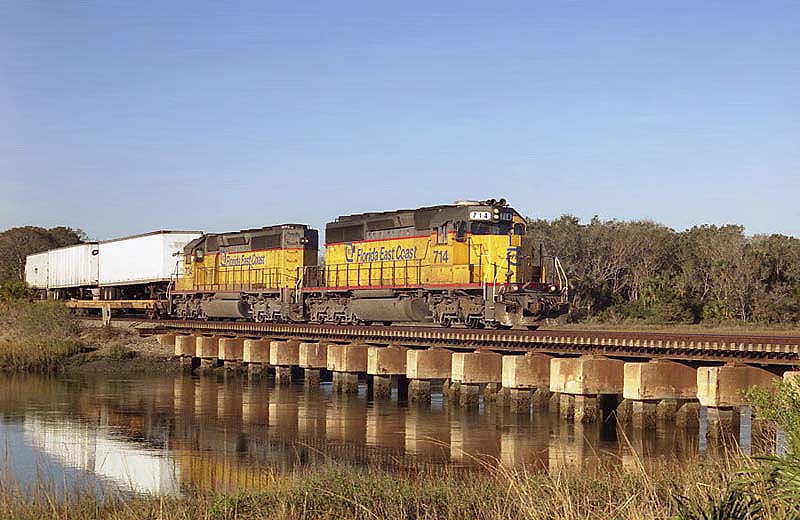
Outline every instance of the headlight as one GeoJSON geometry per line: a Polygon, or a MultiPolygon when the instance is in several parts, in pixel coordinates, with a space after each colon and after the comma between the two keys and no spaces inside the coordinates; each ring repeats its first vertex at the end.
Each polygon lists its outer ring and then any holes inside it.
{"type": "Polygon", "coordinates": [[[549,290],[549,292],[553,293],[556,292],[557,288],[555,285],[550,285],[549,290]]]}

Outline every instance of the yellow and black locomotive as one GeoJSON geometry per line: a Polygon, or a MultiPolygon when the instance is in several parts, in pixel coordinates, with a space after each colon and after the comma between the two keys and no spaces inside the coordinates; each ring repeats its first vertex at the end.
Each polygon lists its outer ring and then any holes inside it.
{"type": "Polygon", "coordinates": [[[318,232],[304,225],[290,224],[222,234],[207,234],[188,244],[184,250],[183,267],[170,293],[170,314],[187,319],[227,318],[263,321],[306,321],[340,323],[432,322],[445,326],[534,328],[546,318],[559,316],[566,311],[567,279],[556,257],[546,260],[526,238],[526,220],[503,200],[460,201],[455,204],[413,209],[342,216],[326,225],[325,265],[318,265],[318,232]]]}
{"type": "Polygon", "coordinates": [[[170,314],[184,319],[229,318],[262,321],[301,321],[305,318],[301,296],[302,276],[306,268],[317,264],[318,244],[318,232],[300,224],[287,224],[221,234],[206,234],[188,243],[184,249],[182,272],[178,276],[170,293],[170,314]]]}

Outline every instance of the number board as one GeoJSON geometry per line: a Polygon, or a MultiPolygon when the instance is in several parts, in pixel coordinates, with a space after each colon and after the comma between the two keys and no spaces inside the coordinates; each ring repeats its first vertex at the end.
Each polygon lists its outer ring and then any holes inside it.
{"type": "Polygon", "coordinates": [[[470,220],[492,220],[492,213],[488,211],[470,211],[470,220]]]}

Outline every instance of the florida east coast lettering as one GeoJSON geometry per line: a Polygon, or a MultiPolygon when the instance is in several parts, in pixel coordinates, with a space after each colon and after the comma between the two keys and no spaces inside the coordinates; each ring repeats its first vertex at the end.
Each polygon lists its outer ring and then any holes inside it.
{"type": "Polygon", "coordinates": [[[363,248],[348,243],[345,247],[345,258],[348,263],[360,263],[383,262],[401,261],[417,259],[417,246],[409,247],[404,247],[401,245],[394,247],[387,247],[383,246],[379,247],[363,248]]]}
{"type": "Polygon", "coordinates": [[[264,265],[266,261],[266,256],[262,253],[260,254],[254,253],[236,254],[220,253],[220,266],[225,267],[264,265]]]}

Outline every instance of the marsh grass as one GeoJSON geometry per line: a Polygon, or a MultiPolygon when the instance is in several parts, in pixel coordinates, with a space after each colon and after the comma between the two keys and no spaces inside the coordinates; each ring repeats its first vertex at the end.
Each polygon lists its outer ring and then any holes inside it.
{"type": "MultiPolygon", "coordinates": [[[[750,464],[749,459],[731,458],[712,461],[641,463],[630,466],[607,464],[590,469],[562,466],[546,472],[495,465],[486,467],[486,471],[460,471],[456,469],[431,469],[400,473],[370,467],[360,468],[333,463],[300,469],[287,473],[275,472],[266,487],[259,492],[205,493],[185,490],[181,497],[156,497],[108,492],[101,501],[96,500],[96,490],[75,488],[61,499],[45,484],[26,493],[10,484],[0,485],[0,514],[23,520],[38,519],[91,520],[105,518],[122,520],[145,519],[275,519],[314,519],[319,518],[363,520],[380,518],[403,519],[496,519],[501,520],[576,519],[652,519],[676,517],[696,506],[699,511],[708,511],[708,504],[722,504],[737,478],[739,466],[750,464]],[[680,496],[688,505],[682,506],[680,496]]],[[[772,515],[758,518],[779,519],[791,517],[772,515]]]]}
{"type": "Polygon", "coordinates": [[[58,302],[42,302],[32,303],[25,301],[3,303],[0,308],[0,371],[52,373],[61,369],[65,360],[81,351],[84,347],[80,338],[80,325],[65,306],[58,302]]]}

